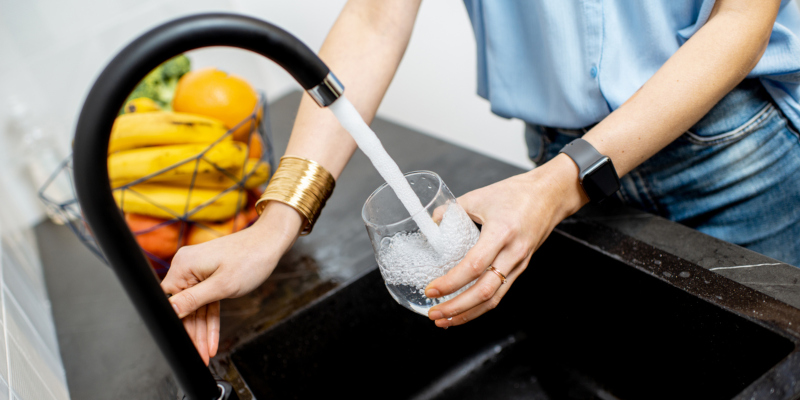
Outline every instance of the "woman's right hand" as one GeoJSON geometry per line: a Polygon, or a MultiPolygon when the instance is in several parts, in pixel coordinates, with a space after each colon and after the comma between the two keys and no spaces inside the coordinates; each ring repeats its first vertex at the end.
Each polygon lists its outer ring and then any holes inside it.
{"type": "Polygon", "coordinates": [[[161,284],[165,293],[172,295],[169,300],[185,327],[206,364],[217,353],[220,324],[219,300],[241,296],[253,290],[263,283],[273,271],[280,258],[291,246],[298,236],[304,220],[295,210],[281,203],[269,202],[258,220],[251,226],[241,231],[198,245],[181,247],[173,259],[169,271],[161,284]]]}

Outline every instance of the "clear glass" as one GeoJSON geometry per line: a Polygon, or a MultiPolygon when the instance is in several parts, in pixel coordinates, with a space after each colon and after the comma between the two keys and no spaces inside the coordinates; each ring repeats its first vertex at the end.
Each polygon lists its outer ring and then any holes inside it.
{"type": "Polygon", "coordinates": [[[472,283],[450,295],[432,299],[425,296],[424,290],[431,281],[445,274],[462,260],[470,248],[477,242],[480,232],[438,175],[429,171],[415,171],[404,175],[424,206],[423,212],[427,212],[439,226],[442,241],[446,250],[441,255],[434,250],[391,188],[385,183],[373,192],[364,204],[362,214],[382,276],[389,292],[398,303],[413,311],[426,316],[432,306],[448,300],[466,290],[472,283]]]}

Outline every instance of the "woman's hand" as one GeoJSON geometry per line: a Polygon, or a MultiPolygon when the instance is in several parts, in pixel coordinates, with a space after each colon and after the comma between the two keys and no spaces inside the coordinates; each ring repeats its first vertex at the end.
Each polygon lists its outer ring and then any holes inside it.
{"type": "Polygon", "coordinates": [[[429,318],[435,321],[437,326],[445,328],[462,324],[474,319],[497,306],[516,279],[526,268],[532,255],[549,235],[556,225],[589,201],[578,182],[578,167],[565,155],[561,154],[549,162],[531,171],[468,193],[457,200],[475,222],[482,224],[482,231],[479,240],[460,263],[444,276],[432,281],[426,289],[426,295],[433,298],[451,294],[479,277],[477,282],[462,294],[429,310],[429,318]],[[501,277],[486,270],[490,265],[507,278],[506,284],[501,284],[501,277]]]}
{"type": "Polygon", "coordinates": [[[199,245],[182,247],[174,257],[169,271],[161,284],[165,293],[172,295],[169,300],[193,341],[206,364],[217,353],[220,327],[220,299],[243,296],[263,283],[272,272],[281,256],[293,244],[299,233],[303,220],[295,210],[280,203],[269,202],[261,216],[252,226],[241,231],[199,245]]]}

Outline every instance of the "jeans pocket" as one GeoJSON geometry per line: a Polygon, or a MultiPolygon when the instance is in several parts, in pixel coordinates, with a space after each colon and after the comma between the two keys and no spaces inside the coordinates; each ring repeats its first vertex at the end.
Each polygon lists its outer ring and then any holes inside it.
{"type": "Polygon", "coordinates": [[[543,128],[537,125],[526,124],[525,131],[525,139],[527,146],[529,159],[538,166],[544,161],[549,142],[543,128]]]}
{"type": "Polygon", "coordinates": [[[716,132],[709,134],[698,131],[690,130],[685,133],[684,137],[694,144],[711,146],[729,143],[740,139],[757,130],[770,121],[770,119],[778,115],[778,110],[770,101],[760,109],[756,114],[739,126],[733,129],[718,133],[716,132]]]}

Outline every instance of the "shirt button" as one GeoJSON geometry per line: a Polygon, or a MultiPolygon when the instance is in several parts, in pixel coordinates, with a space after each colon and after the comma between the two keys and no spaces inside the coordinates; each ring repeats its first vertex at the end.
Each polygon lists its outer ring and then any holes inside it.
{"type": "Polygon", "coordinates": [[[590,71],[591,77],[594,78],[597,76],[598,71],[596,66],[592,66],[591,70],[590,71]]]}

